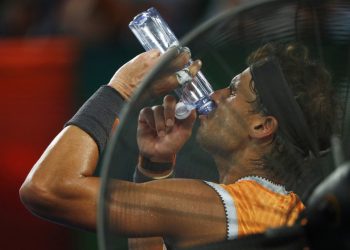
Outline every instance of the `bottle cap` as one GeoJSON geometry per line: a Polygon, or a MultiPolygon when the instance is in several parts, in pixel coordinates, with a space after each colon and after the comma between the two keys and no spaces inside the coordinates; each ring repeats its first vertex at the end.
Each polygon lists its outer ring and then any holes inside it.
{"type": "Polygon", "coordinates": [[[175,111],[175,117],[180,120],[186,119],[190,114],[192,110],[193,109],[188,109],[188,108],[183,102],[179,102],[176,104],[175,111]]]}

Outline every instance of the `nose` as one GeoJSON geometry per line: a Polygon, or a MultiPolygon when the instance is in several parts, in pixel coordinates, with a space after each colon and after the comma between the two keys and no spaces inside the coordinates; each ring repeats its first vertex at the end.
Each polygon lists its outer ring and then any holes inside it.
{"type": "Polygon", "coordinates": [[[229,95],[229,89],[227,88],[221,88],[223,89],[219,89],[213,92],[212,96],[211,94],[211,99],[217,104],[219,104],[222,100],[229,95]]]}

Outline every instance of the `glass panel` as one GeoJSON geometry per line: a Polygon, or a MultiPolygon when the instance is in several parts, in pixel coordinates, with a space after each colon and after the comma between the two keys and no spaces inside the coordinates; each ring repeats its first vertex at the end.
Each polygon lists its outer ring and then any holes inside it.
{"type": "MultiPolygon", "coordinates": [[[[213,95],[223,95],[215,99],[219,104],[217,109],[202,119],[195,120],[190,137],[176,155],[176,165],[175,174],[176,178],[197,179],[222,183],[225,179],[223,175],[225,167],[231,164],[235,164],[245,157],[240,149],[243,136],[250,128],[245,117],[252,113],[243,113],[244,109],[231,106],[235,97],[224,96],[233,77],[239,74],[248,67],[247,58],[254,51],[268,43],[277,42],[285,44],[293,42],[299,44],[300,54],[292,60],[302,61],[303,57],[307,55],[321,65],[325,65],[332,79],[332,84],[339,95],[338,100],[343,108],[339,109],[336,113],[339,126],[334,126],[334,130],[319,129],[319,124],[325,116],[321,116],[319,123],[310,124],[312,132],[319,139],[320,149],[324,151],[319,159],[302,161],[300,157],[288,143],[278,148],[285,152],[285,157],[279,158],[274,154],[261,166],[268,179],[284,186],[298,195],[305,204],[315,187],[335,169],[332,155],[326,152],[329,148],[329,135],[340,133],[344,143],[350,144],[344,138],[350,134],[343,122],[349,119],[349,95],[350,25],[350,4],[346,1],[320,1],[312,5],[298,1],[253,1],[240,5],[204,23],[182,39],[180,45],[190,47],[193,60],[199,58],[204,63],[201,70],[215,90],[223,89],[213,95]],[[273,168],[266,167],[266,162],[273,168]],[[221,171],[221,177],[217,169],[221,171]]],[[[137,143],[137,129],[140,110],[162,104],[165,95],[155,95],[155,90],[159,79],[170,73],[169,69],[177,55],[176,50],[163,56],[162,60],[145,78],[142,87],[125,108],[118,128],[107,148],[103,161],[103,178],[99,209],[99,236],[101,249],[119,249],[114,245],[116,220],[121,217],[126,223],[131,214],[148,209],[149,205],[140,200],[135,199],[130,190],[118,190],[117,178],[133,182],[133,173],[138,161],[139,151],[137,143]],[[129,196],[130,200],[122,205],[122,213],[114,214],[119,191],[129,196]]],[[[229,242],[231,248],[235,245],[245,249],[267,249],[264,234],[250,235],[249,229],[245,239],[229,242]]],[[[167,188],[149,191],[153,195],[167,201],[171,198],[183,203],[184,196],[177,192],[169,192],[167,188]]],[[[295,71],[287,71],[290,62],[286,58],[279,60],[287,82],[302,77],[295,71]]],[[[298,249],[303,242],[298,240],[297,232],[290,241],[283,241],[284,249],[298,249]]],[[[292,212],[295,206],[291,205],[289,212],[280,215],[282,222],[278,226],[284,226],[293,216],[292,212]]],[[[199,216],[203,211],[203,206],[211,204],[201,202],[201,197],[197,196],[198,202],[194,207],[199,213],[190,216],[199,216]]],[[[305,96],[298,96],[303,93],[298,86],[292,86],[297,102],[303,103],[305,96]]],[[[267,224],[269,216],[273,217],[276,211],[267,204],[263,218],[267,224]]],[[[305,76],[303,84],[307,84],[320,76],[317,68],[317,72],[311,76],[305,76]]],[[[238,89],[237,95],[245,98],[246,103],[255,103],[238,89]]],[[[196,248],[199,249],[227,249],[222,245],[196,248]]],[[[177,212],[186,212],[187,206],[179,204],[177,212]]],[[[258,225],[257,221],[240,221],[239,223],[258,225]]],[[[180,216],[173,211],[165,211],[168,216],[180,216]]],[[[311,104],[315,105],[316,96],[305,101],[312,100],[311,104]]],[[[261,112],[268,112],[262,102],[261,112]]],[[[275,188],[279,185],[272,185],[272,192],[277,192],[275,188]]],[[[313,119],[312,115],[306,115],[306,120],[313,119]]],[[[145,188],[144,196],[151,195],[145,188]]],[[[243,202],[252,200],[242,197],[243,202]]],[[[257,175],[257,168],[251,175],[257,175]]],[[[250,86],[252,92],[255,86],[250,86]]],[[[269,189],[265,184],[259,184],[269,189]]]]}

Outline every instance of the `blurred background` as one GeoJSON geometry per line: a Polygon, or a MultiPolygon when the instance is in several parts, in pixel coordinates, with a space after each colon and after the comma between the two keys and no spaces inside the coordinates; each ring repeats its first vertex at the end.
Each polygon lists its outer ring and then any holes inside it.
{"type": "MultiPolygon", "coordinates": [[[[176,35],[180,38],[208,19],[229,8],[250,0],[94,0],[0,0],[0,79],[2,90],[0,101],[0,113],[1,117],[0,130],[0,198],[0,220],[2,224],[0,235],[0,250],[76,249],[81,250],[97,249],[96,234],[73,230],[44,221],[30,214],[19,201],[18,191],[27,174],[49,143],[81,105],[100,86],[107,83],[118,68],[132,58],[144,50],[128,28],[128,24],[135,15],[153,6],[159,11],[176,35]]],[[[320,20],[327,24],[338,26],[339,30],[322,27],[333,40],[337,40],[336,45],[325,42],[326,52],[323,56],[332,64],[332,71],[337,74],[341,98],[348,104],[343,113],[349,113],[350,105],[349,73],[350,57],[350,29],[347,21],[350,14],[348,2],[346,8],[332,8],[330,17],[324,15],[320,20]]],[[[245,23],[234,24],[235,30],[248,41],[265,40],[265,33],[278,39],[280,34],[271,28],[277,22],[264,19],[269,10],[263,11],[259,9],[263,16],[255,15],[253,19],[243,19],[245,23]],[[251,27],[251,33],[245,33],[240,29],[245,25],[251,27]]],[[[311,18],[310,12],[300,7],[297,18],[306,24],[299,27],[299,33],[304,35],[306,40],[317,40],[318,36],[313,26],[308,25],[311,18]]],[[[208,40],[212,39],[218,46],[229,38],[227,26],[223,25],[222,30],[216,30],[208,40]]],[[[287,16],[284,10],[270,16],[287,16]]],[[[237,46],[237,55],[246,53],[237,46]]],[[[313,2],[308,0],[299,0],[298,2],[313,2]]],[[[342,0],[335,0],[330,2],[347,2],[342,0]]],[[[122,245],[115,249],[126,249],[122,245]]],[[[192,50],[202,50],[200,46],[192,50]]],[[[239,61],[239,56],[231,59],[239,61]]],[[[332,5],[326,5],[328,11],[332,5]]],[[[323,0],[313,0],[318,3],[323,0]]]]}
{"type": "Polygon", "coordinates": [[[101,85],[107,83],[116,70],[123,64],[144,50],[129,30],[128,24],[136,14],[152,6],[156,7],[179,38],[191,30],[200,23],[231,5],[236,4],[240,1],[210,0],[179,0],[175,1],[167,0],[158,1],[146,0],[1,0],[0,4],[0,80],[2,88],[0,102],[1,130],[0,151],[0,204],[1,238],[0,249],[6,250],[75,249],[97,249],[96,234],[80,232],[44,221],[30,214],[19,201],[18,191],[27,174],[49,143],[84,101],[101,85]]]}

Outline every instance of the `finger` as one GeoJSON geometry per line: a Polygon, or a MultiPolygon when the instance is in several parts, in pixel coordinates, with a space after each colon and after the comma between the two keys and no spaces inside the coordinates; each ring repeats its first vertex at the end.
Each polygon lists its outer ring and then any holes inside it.
{"type": "Polygon", "coordinates": [[[140,55],[136,57],[138,60],[142,60],[145,61],[143,60],[151,61],[158,60],[160,57],[161,53],[159,49],[151,49],[151,50],[141,53],[140,55]]]}
{"type": "Polygon", "coordinates": [[[164,107],[162,106],[154,106],[152,108],[154,115],[155,126],[157,133],[159,137],[164,137],[166,133],[165,132],[166,124],[165,126],[164,111],[164,107]]]}
{"type": "Polygon", "coordinates": [[[166,127],[166,131],[167,133],[171,131],[172,127],[174,126],[175,120],[175,112],[176,100],[174,96],[168,95],[164,97],[163,102],[164,112],[164,116],[166,127]]]}
{"type": "Polygon", "coordinates": [[[195,110],[192,110],[190,116],[183,120],[181,120],[180,126],[186,130],[188,130],[191,135],[192,129],[192,128],[196,119],[197,115],[195,110]]]}
{"type": "Polygon", "coordinates": [[[166,71],[170,72],[174,72],[179,70],[183,68],[188,64],[191,57],[191,55],[190,50],[186,47],[184,47],[179,49],[180,53],[172,60],[171,61],[169,65],[167,66],[166,71]]]}
{"type": "Polygon", "coordinates": [[[193,79],[200,69],[202,65],[202,62],[199,60],[197,60],[194,62],[187,68],[182,69],[174,74],[170,76],[168,81],[173,85],[177,82],[178,84],[182,85],[192,80],[193,79]],[[175,81],[176,78],[176,82],[175,81]]]}
{"type": "Polygon", "coordinates": [[[154,130],[156,130],[154,114],[153,115],[153,111],[150,107],[146,107],[141,110],[139,116],[139,123],[144,124],[145,124],[150,128],[154,130]]]}
{"type": "Polygon", "coordinates": [[[159,61],[161,54],[161,52],[157,49],[153,49],[142,53],[138,55],[132,59],[126,64],[134,66],[137,65],[140,67],[141,64],[144,67],[142,68],[148,69],[152,67],[159,61]]]}
{"type": "Polygon", "coordinates": [[[175,76],[176,75],[171,75],[167,74],[169,75],[158,77],[160,78],[156,80],[152,86],[152,90],[155,96],[163,95],[170,92],[178,87],[178,82],[175,76]]]}
{"type": "Polygon", "coordinates": [[[202,64],[201,60],[197,60],[193,62],[188,68],[191,76],[193,77],[197,75],[197,74],[200,70],[202,66],[202,64]]]}
{"type": "Polygon", "coordinates": [[[161,53],[158,49],[152,49],[152,50],[144,52],[139,55],[129,62],[132,63],[138,63],[139,65],[143,65],[143,71],[145,71],[146,69],[147,73],[149,69],[153,67],[158,63],[160,59],[161,53]]]}
{"type": "MultiPolygon", "coordinates": [[[[153,84],[152,89],[152,90],[156,96],[166,93],[168,93],[178,87],[179,83],[179,78],[175,75],[179,72],[177,72],[173,74],[162,74],[157,81],[153,84]]],[[[192,78],[197,74],[200,69],[202,65],[202,63],[200,60],[196,60],[190,65],[188,69],[189,77],[192,78]]]]}

